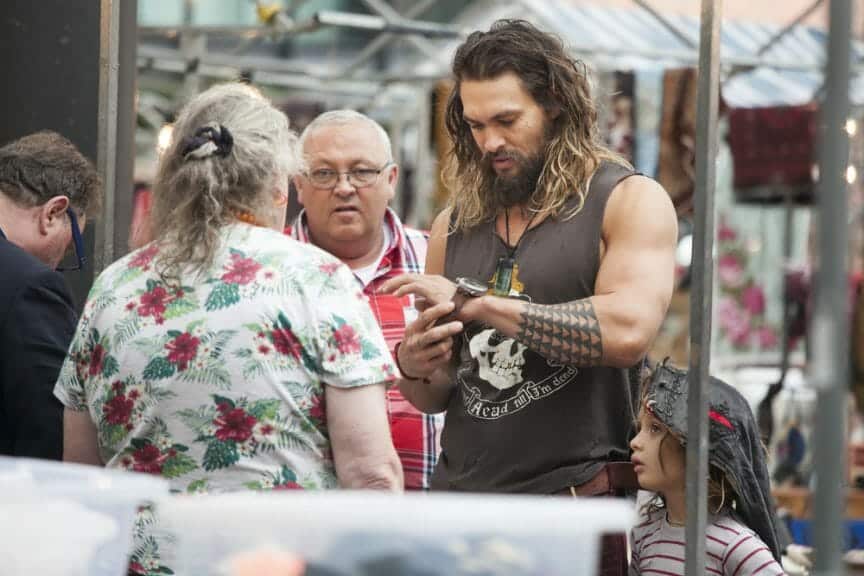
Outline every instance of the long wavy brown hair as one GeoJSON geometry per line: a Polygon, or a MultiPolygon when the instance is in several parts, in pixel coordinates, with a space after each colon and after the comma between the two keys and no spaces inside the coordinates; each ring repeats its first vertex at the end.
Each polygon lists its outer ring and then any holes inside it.
{"type": "Polygon", "coordinates": [[[587,195],[587,184],[594,169],[603,159],[630,167],[623,158],[598,142],[597,109],[591,97],[587,68],[583,62],[568,55],[560,39],[539,29],[524,20],[499,20],[494,23],[488,32],[474,31],[457,50],[453,63],[454,87],[446,107],[445,123],[452,142],[444,167],[443,178],[450,191],[449,207],[453,209],[455,229],[464,229],[495,218],[499,209],[488,189],[488,178],[482,161],[483,157],[464,118],[460,89],[461,81],[494,79],[507,72],[516,73],[524,87],[547,114],[553,111],[560,113],[549,129],[549,136],[545,149],[545,162],[527,209],[541,215],[551,215],[570,218],[582,209],[587,195]],[[564,214],[566,204],[575,194],[578,198],[576,205],[564,214]]]}

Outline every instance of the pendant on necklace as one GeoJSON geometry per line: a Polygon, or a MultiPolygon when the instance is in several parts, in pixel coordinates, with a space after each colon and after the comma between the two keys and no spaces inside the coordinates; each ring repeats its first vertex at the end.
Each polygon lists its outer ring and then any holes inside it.
{"type": "Polygon", "coordinates": [[[524,286],[518,277],[518,265],[513,257],[503,256],[499,258],[495,273],[493,277],[489,282],[491,291],[494,295],[506,297],[520,297],[524,290],[524,286]]]}

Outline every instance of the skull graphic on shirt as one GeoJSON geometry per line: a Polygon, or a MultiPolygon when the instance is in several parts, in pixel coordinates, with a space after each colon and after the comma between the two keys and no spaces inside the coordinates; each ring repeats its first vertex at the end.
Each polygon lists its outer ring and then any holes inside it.
{"type": "Polygon", "coordinates": [[[526,346],[513,339],[507,338],[495,329],[490,328],[480,332],[471,338],[469,346],[471,355],[478,362],[479,370],[478,376],[498,390],[507,390],[523,381],[523,367],[525,363],[525,356],[526,346]]]}

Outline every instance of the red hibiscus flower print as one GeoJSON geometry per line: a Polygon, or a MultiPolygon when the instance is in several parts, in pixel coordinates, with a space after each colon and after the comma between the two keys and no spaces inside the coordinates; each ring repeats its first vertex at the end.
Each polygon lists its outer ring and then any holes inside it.
{"type": "Polygon", "coordinates": [[[274,346],[279,353],[292,356],[297,359],[301,358],[302,345],[294,334],[290,329],[275,329],[271,334],[272,341],[274,346]]]}
{"type": "Polygon", "coordinates": [[[158,252],[158,247],[154,244],[138,252],[129,263],[129,268],[141,268],[145,270],[149,270],[149,266],[153,258],[158,252]]]}
{"type": "Polygon", "coordinates": [[[303,487],[297,483],[292,481],[285,482],[287,483],[274,486],[273,489],[274,491],[289,490],[303,490],[303,487]]]}
{"type": "Polygon", "coordinates": [[[162,455],[158,448],[151,443],[140,448],[133,453],[133,471],[155,474],[161,474],[163,463],[166,457],[162,455]]]}
{"type": "Polygon", "coordinates": [[[129,574],[132,574],[137,576],[140,575],[142,576],[146,574],[146,571],[142,565],[137,562],[133,561],[128,564],[128,570],[129,574]]]}
{"type": "Polygon", "coordinates": [[[337,348],[342,355],[361,352],[360,340],[355,330],[349,325],[346,324],[333,331],[333,335],[337,348]]]}
{"type": "Polygon", "coordinates": [[[168,295],[167,291],[162,286],[156,286],[152,290],[141,295],[138,310],[138,314],[143,317],[152,316],[159,320],[165,312],[168,295]]]}
{"type": "Polygon", "coordinates": [[[105,350],[102,345],[97,344],[94,348],[90,360],[88,372],[90,376],[96,376],[102,372],[105,350]]]}
{"type": "Polygon", "coordinates": [[[130,418],[134,407],[134,401],[127,398],[124,394],[120,394],[110,400],[103,405],[102,410],[107,422],[112,425],[124,425],[128,424],[130,418]]]}
{"type": "Polygon", "coordinates": [[[253,281],[257,272],[263,267],[257,262],[250,258],[244,258],[237,254],[231,254],[231,261],[228,265],[226,271],[221,278],[224,283],[245,285],[253,281]]]}
{"type": "Polygon", "coordinates": [[[165,347],[169,352],[167,358],[170,363],[177,365],[179,371],[186,370],[189,364],[194,358],[201,340],[187,332],[178,336],[166,344],[165,347]]]}
{"type": "Polygon", "coordinates": [[[332,276],[340,267],[342,263],[334,262],[327,263],[319,265],[319,270],[323,272],[329,276],[332,276]]]}
{"type": "Polygon", "coordinates": [[[214,436],[221,441],[227,441],[232,440],[238,443],[242,443],[249,439],[252,435],[253,429],[258,420],[255,417],[247,413],[241,408],[236,408],[229,410],[220,410],[220,415],[213,421],[217,428],[214,436]]]}
{"type": "Polygon", "coordinates": [[[326,418],[326,404],[323,394],[313,396],[312,404],[309,410],[309,417],[318,422],[324,422],[326,418]]]}

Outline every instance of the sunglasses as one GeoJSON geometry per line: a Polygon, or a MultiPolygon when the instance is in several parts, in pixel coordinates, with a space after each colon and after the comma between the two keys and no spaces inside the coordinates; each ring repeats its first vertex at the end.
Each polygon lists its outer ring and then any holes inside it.
{"type": "Polygon", "coordinates": [[[60,272],[77,271],[83,268],[87,261],[84,251],[83,239],[75,212],[70,208],[67,207],[66,212],[70,220],[72,236],[76,259],[76,264],[71,266],[59,267],[56,270],[60,272]]]}

